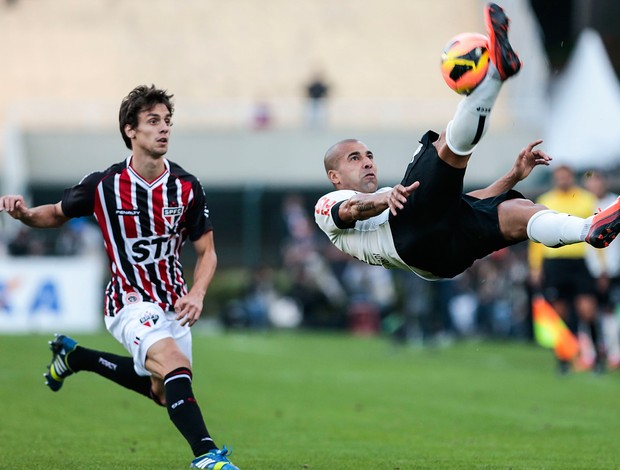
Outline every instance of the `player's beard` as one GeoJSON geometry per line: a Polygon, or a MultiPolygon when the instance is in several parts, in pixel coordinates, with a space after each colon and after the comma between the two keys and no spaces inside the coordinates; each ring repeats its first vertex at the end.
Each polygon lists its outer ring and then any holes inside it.
{"type": "Polygon", "coordinates": [[[154,159],[159,159],[164,157],[168,150],[168,149],[167,145],[165,148],[157,147],[159,148],[154,149],[149,152],[150,156],[154,159]]]}

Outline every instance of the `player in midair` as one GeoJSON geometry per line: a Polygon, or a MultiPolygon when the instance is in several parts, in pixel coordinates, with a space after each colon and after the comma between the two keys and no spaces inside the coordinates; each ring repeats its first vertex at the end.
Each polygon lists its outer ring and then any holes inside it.
{"type": "Polygon", "coordinates": [[[315,208],[315,221],[339,249],[369,264],[410,270],[427,279],[452,278],[470,267],[474,261],[504,247],[529,239],[552,247],[585,241],[598,249],[607,246],[620,230],[620,201],[595,216],[584,219],[553,211],[526,199],[512,188],[538,165],[548,165],[551,158],[536,148],[542,141],[533,142],[520,152],[511,171],[486,188],[463,195],[463,180],[467,163],[475,147],[486,131],[490,114],[503,82],[518,73],[521,64],[508,39],[508,18],[498,5],[492,3],[485,6],[484,13],[489,41],[490,64],[486,77],[470,95],[461,100],[454,116],[441,136],[429,130],[421,139],[421,143],[408,166],[401,184],[378,189],[377,174],[373,153],[360,141],[353,139],[342,140],[329,148],[323,160],[327,176],[336,189],[319,199],[315,208]]]}
{"type": "Polygon", "coordinates": [[[217,262],[211,222],[202,187],[198,179],[164,157],[168,150],[173,110],[172,95],[155,87],[138,86],[125,97],[120,105],[119,124],[122,138],[132,153],[128,158],[104,170],[89,174],[76,185],[65,190],[59,203],[29,208],[21,195],[0,196],[0,210],[31,227],[44,228],[59,227],[72,218],[94,215],[102,234],[112,277],[105,291],[105,327],[132,355],[127,357],[80,347],[74,339],[60,334],[50,343],[53,357],[45,376],[50,389],[58,392],[67,377],[79,371],[91,371],[150,398],[167,409],[171,420],[188,442],[195,456],[190,467],[221,470],[239,470],[229,461],[227,448],[218,449],[209,433],[192,389],[191,327],[201,316],[204,297],[215,272],[217,262]],[[183,278],[179,255],[186,239],[193,242],[197,256],[193,284],[190,289],[183,278]]]}

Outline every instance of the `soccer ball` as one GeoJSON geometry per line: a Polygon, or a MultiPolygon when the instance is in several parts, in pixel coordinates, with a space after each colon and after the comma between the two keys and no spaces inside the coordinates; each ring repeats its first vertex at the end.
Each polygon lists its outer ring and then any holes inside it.
{"type": "Polygon", "coordinates": [[[459,94],[468,95],[480,84],[486,75],[489,66],[488,37],[482,34],[476,33],[461,33],[450,40],[445,47],[441,57],[441,69],[443,77],[448,86],[459,94]]]}

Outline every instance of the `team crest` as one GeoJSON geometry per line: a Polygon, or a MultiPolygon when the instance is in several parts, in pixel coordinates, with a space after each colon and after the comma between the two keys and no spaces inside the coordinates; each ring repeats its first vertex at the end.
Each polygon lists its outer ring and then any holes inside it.
{"type": "Polygon", "coordinates": [[[167,227],[174,227],[177,223],[179,218],[183,212],[183,206],[179,207],[164,207],[162,215],[167,227]]]}
{"type": "Polygon", "coordinates": [[[129,292],[124,294],[124,303],[129,304],[133,304],[142,301],[142,296],[139,294],[135,292],[129,292]]]}
{"type": "Polygon", "coordinates": [[[151,327],[155,325],[158,321],[159,319],[159,315],[157,314],[151,313],[149,312],[140,318],[139,322],[145,326],[150,327],[151,327]]]}

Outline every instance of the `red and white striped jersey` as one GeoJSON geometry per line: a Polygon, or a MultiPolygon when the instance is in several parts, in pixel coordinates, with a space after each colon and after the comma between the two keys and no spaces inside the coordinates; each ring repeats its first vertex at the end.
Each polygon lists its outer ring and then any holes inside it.
{"type": "Polygon", "coordinates": [[[193,242],[212,229],[203,189],[198,179],[174,163],[164,159],[166,171],[154,181],[148,183],[130,167],[131,157],[102,171],[92,173],[84,177],[80,183],[64,190],[61,202],[63,213],[70,218],[94,215],[102,233],[111,273],[111,279],[105,291],[105,315],[114,316],[127,304],[141,301],[156,302],[164,311],[172,311],[176,300],[186,294],[188,290],[180,261],[181,248],[188,237],[193,242]]]}

